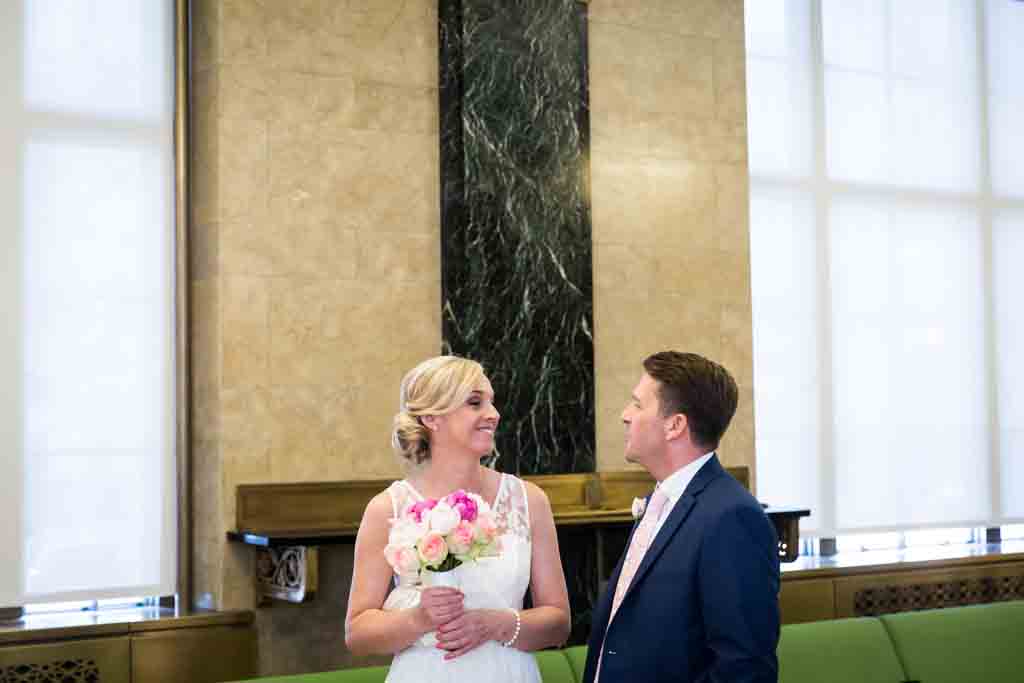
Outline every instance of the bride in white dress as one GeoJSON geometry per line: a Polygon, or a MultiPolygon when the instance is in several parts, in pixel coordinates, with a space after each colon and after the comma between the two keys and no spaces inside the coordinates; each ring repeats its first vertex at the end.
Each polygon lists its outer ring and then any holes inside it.
{"type": "Polygon", "coordinates": [[[346,621],[346,645],[356,655],[395,654],[387,682],[446,681],[465,683],[468,675],[497,683],[540,683],[540,675],[531,651],[562,644],[569,635],[570,621],[567,594],[550,506],[545,494],[537,486],[481,466],[480,459],[492,452],[499,415],[493,404],[494,392],[479,363],[444,355],[421,363],[403,378],[393,437],[394,448],[411,463],[409,476],[376,496],[367,506],[357,535],[353,575],[346,621]],[[502,530],[500,555],[460,565],[451,574],[460,588],[425,586],[413,576],[396,578],[384,557],[390,522],[409,504],[425,498],[439,499],[458,489],[479,494],[493,509],[502,530]],[[529,587],[533,608],[522,610],[523,599],[529,587]]]}

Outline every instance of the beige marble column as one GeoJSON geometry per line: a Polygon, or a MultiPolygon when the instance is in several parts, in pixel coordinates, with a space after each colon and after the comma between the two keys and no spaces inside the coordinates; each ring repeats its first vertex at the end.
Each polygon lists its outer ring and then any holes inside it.
{"type": "Polygon", "coordinates": [[[595,302],[595,335],[599,470],[625,469],[620,412],[642,371],[641,360],[651,353],[669,348],[703,354],[722,363],[735,375],[741,389],[738,412],[720,450],[726,465],[754,465],[754,440],[744,45],[743,0],[704,0],[686,3],[669,0],[590,0],[590,74],[595,302]]]}

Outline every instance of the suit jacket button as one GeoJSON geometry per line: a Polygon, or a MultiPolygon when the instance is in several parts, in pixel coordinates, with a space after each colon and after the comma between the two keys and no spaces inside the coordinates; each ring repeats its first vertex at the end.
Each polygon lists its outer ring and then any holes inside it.
{"type": "Polygon", "coordinates": [[[608,649],[607,654],[612,655],[616,655],[617,653],[617,652],[613,650],[609,650],[608,649]]]}

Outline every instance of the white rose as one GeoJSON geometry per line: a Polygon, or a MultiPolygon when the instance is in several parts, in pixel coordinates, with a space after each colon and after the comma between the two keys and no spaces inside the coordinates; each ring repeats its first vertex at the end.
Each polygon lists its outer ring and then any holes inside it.
{"type": "Polygon", "coordinates": [[[634,498],[631,508],[632,515],[634,519],[640,519],[643,515],[645,511],[647,503],[646,498],[634,498]]]}
{"type": "Polygon", "coordinates": [[[480,495],[473,493],[467,493],[467,496],[476,503],[478,510],[478,514],[490,514],[491,510],[490,506],[480,495]]]}
{"type": "Polygon", "coordinates": [[[420,563],[418,554],[415,548],[406,546],[397,546],[389,544],[385,549],[384,554],[387,561],[392,567],[395,573],[401,576],[417,573],[420,568],[420,563]]]}
{"type": "Polygon", "coordinates": [[[430,529],[444,535],[449,534],[458,524],[462,520],[459,512],[445,502],[440,502],[429,512],[429,523],[430,529]]]}
{"type": "Polygon", "coordinates": [[[388,539],[390,545],[409,547],[415,546],[417,542],[427,531],[426,524],[417,524],[414,520],[407,518],[400,518],[392,521],[392,524],[388,539]]]}

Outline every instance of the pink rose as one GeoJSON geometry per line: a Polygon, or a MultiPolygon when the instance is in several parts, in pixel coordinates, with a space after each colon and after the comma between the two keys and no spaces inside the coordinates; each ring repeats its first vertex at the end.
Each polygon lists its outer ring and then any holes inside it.
{"type": "Polygon", "coordinates": [[[417,523],[422,522],[423,520],[424,513],[429,511],[437,505],[437,501],[432,499],[415,502],[409,509],[409,514],[412,515],[417,523]]]}
{"type": "Polygon", "coordinates": [[[408,546],[387,545],[384,551],[385,558],[396,574],[403,575],[417,572],[420,568],[420,559],[416,549],[408,546]]]}
{"type": "Polygon", "coordinates": [[[481,543],[488,544],[495,540],[498,535],[498,529],[492,517],[488,515],[479,515],[475,523],[476,533],[476,540],[481,543]]]}
{"type": "Polygon", "coordinates": [[[449,548],[452,554],[457,555],[465,555],[471,550],[475,535],[475,530],[472,524],[466,521],[461,521],[452,531],[447,537],[449,548]]]}
{"type": "Polygon", "coordinates": [[[446,502],[459,513],[460,517],[463,521],[472,522],[476,519],[478,512],[478,507],[475,501],[463,490],[458,490],[447,497],[446,502]]]}
{"type": "Polygon", "coordinates": [[[421,538],[417,545],[417,550],[421,561],[425,564],[431,566],[436,566],[441,564],[448,556],[448,548],[444,538],[441,534],[431,531],[421,538]]]}

